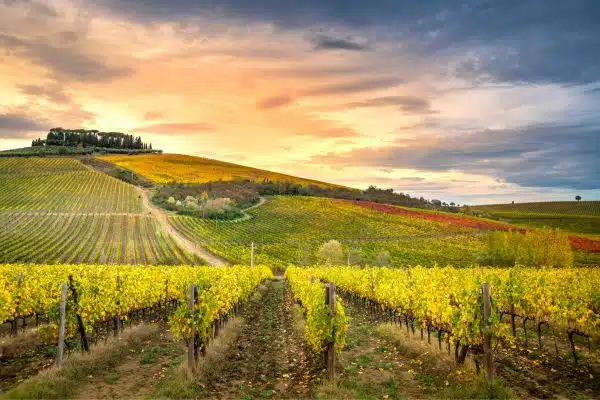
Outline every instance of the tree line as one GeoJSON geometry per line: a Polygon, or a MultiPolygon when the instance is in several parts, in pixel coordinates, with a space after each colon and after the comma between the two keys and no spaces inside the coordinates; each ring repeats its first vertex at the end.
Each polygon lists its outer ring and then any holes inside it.
{"type": "Polygon", "coordinates": [[[32,147],[41,146],[46,146],[93,147],[111,149],[146,150],[152,151],[152,144],[143,142],[141,136],[135,136],[119,132],[103,132],[96,130],[74,129],[65,129],[59,127],[50,129],[45,139],[36,139],[32,141],[32,147]]]}

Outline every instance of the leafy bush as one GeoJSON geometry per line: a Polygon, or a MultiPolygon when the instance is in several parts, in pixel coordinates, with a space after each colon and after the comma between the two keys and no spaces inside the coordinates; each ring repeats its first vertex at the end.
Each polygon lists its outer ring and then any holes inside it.
{"type": "Polygon", "coordinates": [[[344,255],[342,245],[339,241],[335,240],[330,240],[319,247],[317,253],[317,257],[320,263],[327,264],[335,265],[343,263],[344,255]]]}
{"type": "Polygon", "coordinates": [[[542,266],[569,267],[573,265],[573,252],[567,235],[558,230],[544,229],[526,231],[524,234],[515,231],[507,232],[498,231],[491,233],[488,237],[487,250],[478,256],[478,262],[487,265],[510,266],[517,264],[531,266],[542,266]]]}
{"type": "Polygon", "coordinates": [[[390,252],[387,250],[384,249],[380,250],[376,253],[374,261],[375,265],[384,266],[386,266],[390,264],[390,252]]]}

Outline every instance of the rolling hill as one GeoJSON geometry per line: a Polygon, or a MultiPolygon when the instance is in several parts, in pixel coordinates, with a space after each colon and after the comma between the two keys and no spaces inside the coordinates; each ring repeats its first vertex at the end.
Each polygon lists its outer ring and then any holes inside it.
{"type": "Polygon", "coordinates": [[[99,159],[116,164],[120,167],[133,171],[145,178],[161,184],[172,182],[185,183],[203,183],[221,180],[225,181],[240,180],[260,181],[267,180],[278,182],[288,181],[303,185],[313,185],[326,188],[343,188],[343,186],[269,171],[211,159],[184,155],[170,154],[160,155],[138,155],[134,156],[114,155],[100,156],[99,159]]]}
{"type": "Polygon", "coordinates": [[[165,234],[155,219],[150,215],[143,213],[143,203],[139,192],[134,186],[87,168],[76,159],[62,158],[0,158],[0,227],[0,262],[79,263],[167,264],[180,263],[203,263],[203,261],[189,254],[177,245],[169,235],[165,234]]]}

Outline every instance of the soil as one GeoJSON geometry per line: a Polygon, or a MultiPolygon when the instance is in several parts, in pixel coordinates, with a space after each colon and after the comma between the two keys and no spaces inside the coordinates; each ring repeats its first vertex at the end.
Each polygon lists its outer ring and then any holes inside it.
{"type": "Polygon", "coordinates": [[[306,347],[301,335],[294,323],[294,303],[287,285],[279,278],[268,285],[261,301],[247,306],[242,313],[245,323],[236,341],[231,343],[226,349],[223,361],[211,367],[210,374],[200,381],[201,397],[225,399],[234,398],[271,398],[296,399],[310,397],[309,383],[322,379],[322,357],[318,357],[306,347]]]}
{"type": "Polygon", "coordinates": [[[174,229],[168,220],[166,211],[153,205],[150,200],[150,194],[148,190],[137,188],[143,201],[143,206],[146,211],[155,217],[165,232],[172,237],[177,244],[189,253],[194,254],[207,262],[210,266],[221,266],[229,264],[229,262],[223,258],[212,253],[202,247],[198,244],[191,241],[186,238],[174,229]]]}
{"type": "Polygon", "coordinates": [[[102,375],[88,376],[88,379],[78,392],[78,399],[138,398],[152,397],[154,390],[154,383],[163,378],[166,370],[182,361],[185,348],[181,343],[173,341],[172,336],[163,330],[162,334],[154,336],[142,345],[132,346],[124,353],[121,364],[113,370],[105,371],[102,375]]]}
{"type": "Polygon", "coordinates": [[[22,381],[37,374],[42,370],[50,367],[55,364],[55,355],[53,347],[44,345],[38,341],[37,335],[32,331],[21,333],[16,337],[12,338],[6,338],[0,345],[0,393],[7,390],[22,381]]]}

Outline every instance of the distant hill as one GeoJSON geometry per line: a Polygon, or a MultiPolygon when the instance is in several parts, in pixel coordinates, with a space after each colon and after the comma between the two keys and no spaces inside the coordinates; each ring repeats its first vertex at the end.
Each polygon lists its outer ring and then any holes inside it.
{"type": "Polygon", "coordinates": [[[555,202],[540,202],[505,204],[481,205],[470,207],[474,210],[478,210],[490,213],[501,213],[514,212],[530,214],[550,214],[575,215],[600,216],[600,201],[557,201],[555,202]]]}
{"type": "Polygon", "coordinates": [[[519,226],[532,228],[545,227],[559,228],[568,232],[589,235],[600,235],[600,201],[564,201],[560,202],[541,202],[506,204],[482,205],[470,207],[469,213],[479,216],[492,218],[519,226]]]}

